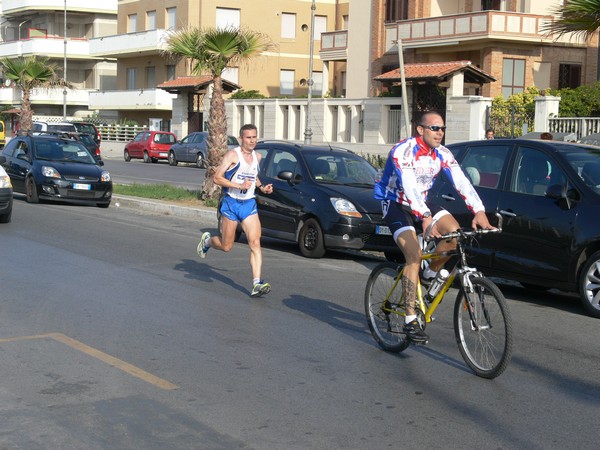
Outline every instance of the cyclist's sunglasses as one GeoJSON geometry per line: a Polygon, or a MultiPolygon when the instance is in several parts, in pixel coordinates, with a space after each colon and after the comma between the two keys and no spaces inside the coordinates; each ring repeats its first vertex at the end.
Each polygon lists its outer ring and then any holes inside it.
{"type": "Polygon", "coordinates": [[[432,125],[434,126],[424,125],[420,124],[422,127],[430,130],[434,132],[440,131],[445,132],[445,131],[447,127],[446,126],[442,126],[432,125]]]}

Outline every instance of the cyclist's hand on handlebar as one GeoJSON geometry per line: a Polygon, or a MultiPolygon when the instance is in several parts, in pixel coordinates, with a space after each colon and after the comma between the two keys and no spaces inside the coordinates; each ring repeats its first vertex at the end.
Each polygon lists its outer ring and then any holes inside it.
{"type": "Polygon", "coordinates": [[[477,230],[479,228],[486,230],[496,230],[496,227],[492,226],[489,222],[487,217],[484,211],[480,211],[475,214],[475,215],[472,221],[472,226],[473,230],[477,230]]]}

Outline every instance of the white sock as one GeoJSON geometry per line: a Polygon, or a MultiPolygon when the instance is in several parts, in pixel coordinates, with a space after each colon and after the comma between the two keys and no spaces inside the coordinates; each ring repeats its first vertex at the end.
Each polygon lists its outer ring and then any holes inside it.
{"type": "Polygon", "coordinates": [[[210,242],[212,238],[212,237],[208,239],[207,239],[204,244],[205,248],[210,248],[210,242]]]}
{"type": "Polygon", "coordinates": [[[418,317],[415,315],[408,315],[406,316],[405,317],[405,323],[409,323],[416,319],[418,317]]]}
{"type": "Polygon", "coordinates": [[[428,267],[427,268],[423,270],[423,276],[426,278],[434,278],[437,274],[439,272],[435,271],[434,271],[428,267]]]}
{"type": "Polygon", "coordinates": [[[254,278],[253,281],[253,285],[258,283],[260,282],[260,278],[254,278]]]}

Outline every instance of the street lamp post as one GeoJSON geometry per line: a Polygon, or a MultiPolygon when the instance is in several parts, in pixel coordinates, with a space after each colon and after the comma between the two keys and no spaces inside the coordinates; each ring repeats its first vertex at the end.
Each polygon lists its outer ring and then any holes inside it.
{"type": "MultiPolygon", "coordinates": [[[[67,0],[64,0],[64,48],[63,71],[63,79],[66,83],[67,75],[67,0]]],[[[66,86],[63,90],[63,120],[66,120],[67,110],[67,91],[66,86]]]]}
{"type": "Polygon", "coordinates": [[[313,66],[314,44],[314,35],[315,13],[316,7],[315,0],[312,0],[311,11],[310,41],[309,60],[309,68],[308,91],[307,107],[306,112],[305,124],[304,143],[307,144],[311,144],[312,138],[312,129],[310,125],[311,115],[313,81],[313,66]]]}

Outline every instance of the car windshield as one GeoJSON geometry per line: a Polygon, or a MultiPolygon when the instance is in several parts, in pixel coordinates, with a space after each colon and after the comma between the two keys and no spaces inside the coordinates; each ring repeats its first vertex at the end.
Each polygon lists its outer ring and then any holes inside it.
{"type": "Polygon", "coordinates": [[[319,183],[330,184],[338,184],[367,187],[373,187],[377,173],[376,169],[367,161],[363,158],[351,153],[335,153],[323,152],[305,154],[308,167],[314,180],[319,183]]]}
{"type": "Polygon", "coordinates": [[[75,125],[79,132],[86,133],[94,134],[97,132],[96,131],[93,126],[92,126],[88,124],[79,124],[75,125]]]}
{"type": "Polygon", "coordinates": [[[153,139],[155,143],[164,144],[172,144],[176,142],[174,135],[168,134],[156,134],[153,139]]]}
{"type": "Polygon", "coordinates": [[[565,158],[584,182],[596,192],[600,194],[600,147],[592,146],[557,144],[556,146],[560,148],[564,153],[565,158]]]}
{"type": "Polygon", "coordinates": [[[72,162],[84,164],[96,164],[95,160],[87,149],[81,143],[74,141],[63,140],[49,141],[39,141],[35,143],[34,152],[37,160],[42,160],[58,162],[72,162]]]}

